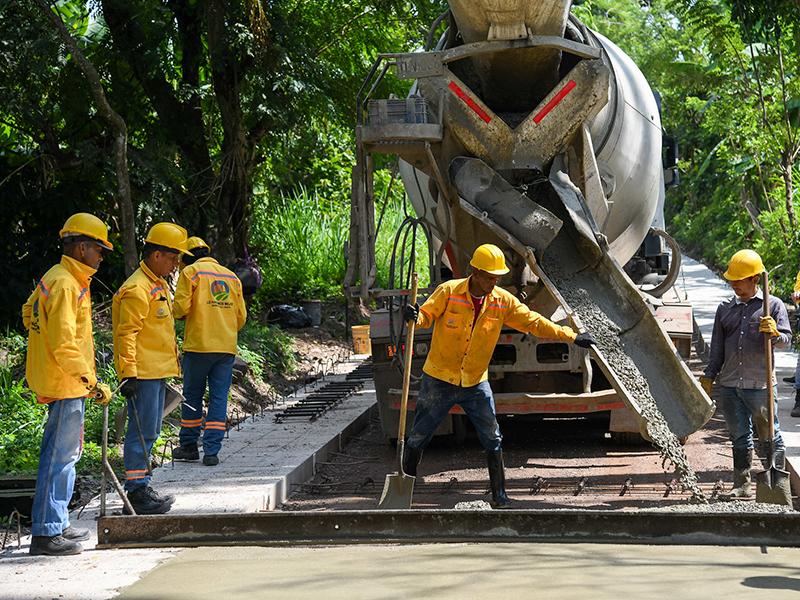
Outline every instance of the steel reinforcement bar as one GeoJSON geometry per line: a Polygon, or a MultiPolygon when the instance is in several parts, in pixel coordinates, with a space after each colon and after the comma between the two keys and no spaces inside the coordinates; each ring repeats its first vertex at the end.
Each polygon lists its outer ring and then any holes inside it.
{"type": "Polygon", "coordinates": [[[648,511],[624,512],[571,510],[499,511],[406,510],[390,511],[282,512],[229,514],[135,516],[112,516],[100,518],[98,522],[98,548],[169,547],[212,545],[262,545],[317,544],[479,542],[572,542],[646,544],[751,546],[800,546],[800,513],[733,513],[648,511]]]}

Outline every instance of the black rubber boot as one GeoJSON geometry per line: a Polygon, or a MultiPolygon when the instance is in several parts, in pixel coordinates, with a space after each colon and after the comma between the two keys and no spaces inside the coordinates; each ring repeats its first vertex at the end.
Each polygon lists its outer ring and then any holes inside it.
{"type": "Polygon", "coordinates": [[[219,464],[219,459],[217,455],[212,455],[204,454],[202,463],[207,466],[215,466],[219,464]]]}
{"type": "Polygon", "coordinates": [[[792,417],[800,417],[800,389],[797,389],[795,396],[795,404],[790,413],[792,417]]]}
{"type": "Polygon", "coordinates": [[[199,452],[197,444],[192,444],[182,445],[172,450],[172,457],[174,460],[195,461],[199,460],[199,452]]]}
{"type": "Polygon", "coordinates": [[[492,498],[490,503],[493,508],[507,508],[511,505],[511,501],[506,493],[505,486],[505,479],[502,449],[498,451],[487,452],[487,461],[489,473],[492,498]]]}
{"type": "Polygon", "coordinates": [[[413,448],[405,445],[403,461],[403,472],[407,475],[415,477],[417,476],[417,467],[421,459],[424,448],[413,448]]]}
{"type": "Polygon", "coordinates": [[[81,553],[83,548],[79,543],[67,539],[60,534],[55,536],[33,536],[31,542],[29,553],[34,556],[38,555],[61,556],[73,555],[81,553]]]}

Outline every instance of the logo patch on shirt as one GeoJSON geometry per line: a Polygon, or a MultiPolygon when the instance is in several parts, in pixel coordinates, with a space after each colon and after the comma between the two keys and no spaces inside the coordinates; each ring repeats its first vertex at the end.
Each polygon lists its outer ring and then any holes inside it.
{"type": "Polygon", "coordinates": [[[213,280],[210,285],[211,294],[214,300],[218,302],[224,302],[228,300],[230,296],[230,290],[229,286],[225,281],[221,280],[213,280]]]}
{"type": "Polygon", "coordinates": [[[167,316],[168,312],[164,307],[159,307],[156,312],[156,316],[159,318],[163,318],[167,316]]]}

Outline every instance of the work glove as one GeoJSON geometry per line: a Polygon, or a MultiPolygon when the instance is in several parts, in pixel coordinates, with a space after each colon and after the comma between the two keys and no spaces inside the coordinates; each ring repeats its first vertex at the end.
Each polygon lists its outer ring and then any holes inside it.
{"type": "Polygon", "coordinates": [[[588,348],[593,345],[596,345],[596,341],[593,336],[589,333],[579,333],[575,339],[573,343],[578,346],[584,348],[588,348]]]}
{"type": "Polygon", "coordinates": [[[701,386],[708,396],[710,397],[712,392],[713,384],[713,379],[709,378],[710,377],[701,376],[699,380],[701,386]]]}
{"type": "Polygon", "coordinates": [[[95,402],[101,406],[106,405],[112,400],[112,389],[106,384],[99,381],[91,391],[90,395],[95,402]]]}
{"type": "Polygon", "coordinates": [[[419,311],[419,303],[413,305],[409,304],[406,305],[403,310],[403,317],[405,321],[410,322],[412,321],[416,323],[418,317],[419,311]]]}
{"type": "Polygon", "coordinates": [[[138,389],[138,379],[134,377],[123,379],[120,389],[120,393],[127,399],[130,399],[136,396],[138,389]]]}
{"type": "Polygon", "coordinates": [[[772,337],[779,337],[780,334],[777,328],[777,324],[773,317],[769,316],[765,316],[760,318],[759,332],[763,333],[768,334],[772,337]]]}

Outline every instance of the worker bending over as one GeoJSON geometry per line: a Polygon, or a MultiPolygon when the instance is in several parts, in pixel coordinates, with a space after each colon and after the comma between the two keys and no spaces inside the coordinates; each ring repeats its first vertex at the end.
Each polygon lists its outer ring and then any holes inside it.
{"type": "Polygon", "coordinates": [[[503,252],[496,245],[484,244],[476,249],[471,259],[472,273],[468,278],[453,280],[440,284],[422,307],[407,305],[403,317],[421,328],[434,327],[430,351],[424,366],[412,430],[407,441],[403,467],[405,473],[415,476],[422,453],[439,425],[454,405],[459,404],[475,427],[481,444],[486,449],[492,496],[492,507],[501,508],[511,503],[506,493],[500,431],[496,417],[494,399],[488,380],[488,366],[502,328],[506,325],[525,333],[530,333],[540,338],[566,341],[587,348],[596,342],[589,333],[576,334],[571,328],[560,326],[531,310],[509,292],[496,286],[500,276],[508,273],[503,252]]]}
{"type": "MultiPolygon", "coordinates": [[[[759,285],[760,278],[765,269],[760,256],[754,250],[740,250],[733,255],[724,276],[729,282],[735,295],[717,307],[711,342],[710,358],[701,383],[707,394],[711,396],[713,382],[718,386],[719,398],[733,447],[733,488],[729,496],[745,498],[751,495],[751,472],[753,457],[753,426],[754,422],[765,457],[769,446],[766,367],[764,348],[764,334],[770,335],[774,345],[786,345],[790,341],[791,333],[787,312],[783,303],[775,298],[769,303],[770,315],[763,315],[763,295],[759,285]]],[[[782,470],[785,464],[785,450],[777,417],[777,393],[775,393],[774,447],[775,465],[782,470]]]]}
{"type": "Polygon", "coordinates": [[[114,296],[112,306],[112,320],[115,364],[121,384],[121,393],[126,397],[128,423],[124,444],[125,487],[130,503],[137,514],[162,514],[169,511],[174,500],[171,495],[161,496],[151,488],[150,452],[161,430],[166,388],[166,378],[180,375],[172,305],[168,285],[164,279],[177,269],[181,253],[188,253],[186,229],[167,222],[154,225],[146,237],[139,268],[126,280],[114,296]]]}
{"type": "Polygon", "coordinates": [[[101,403],[108,403],[111,397],[110,388],[97,381],[95,366],[91,302],[89,290],[91,279],[103,259],[103,252],[113,248],[108,239],[107,226],[96,216],[86,213],[78,213],[68,218],[60,232],[63,249],[61,261],[44,274],[22,309],[23,322],[28,332],[28,345],[26,361],[26,377],[29,388],[36,394],[38,402],[48,404],[48,416],[41,445],[32,515],[30,555],[73,555],[83,551],[79,542],[89,538],[89,530],[70,526],[68,505],[73,493],[76,474],[75,465],[82,451],[85,398],[91,396],[101,403]]]}
{"type": "Polygon", "coordinates": [[[181,408],[180,447],[173,450],[173,459],[194,461],[199,459],[198,442],[202,428],[203,465],[213,466],[219,463],[218,456],[226,428],[227,404],[237,346],[237,334],[246,321],[246,312],[241,283],[237,276],[210,256],[210,248],[200,237],[191,237],[187,242],[192,255],[184,258],[185,267],[179,276],[174,303],[174,315],[176,319],[186,319],[183,349],[183,392],[185,399],[181,408]],[[208,384],[209,394],[208,410],[203,421],[203,398],[208,384]]]}

